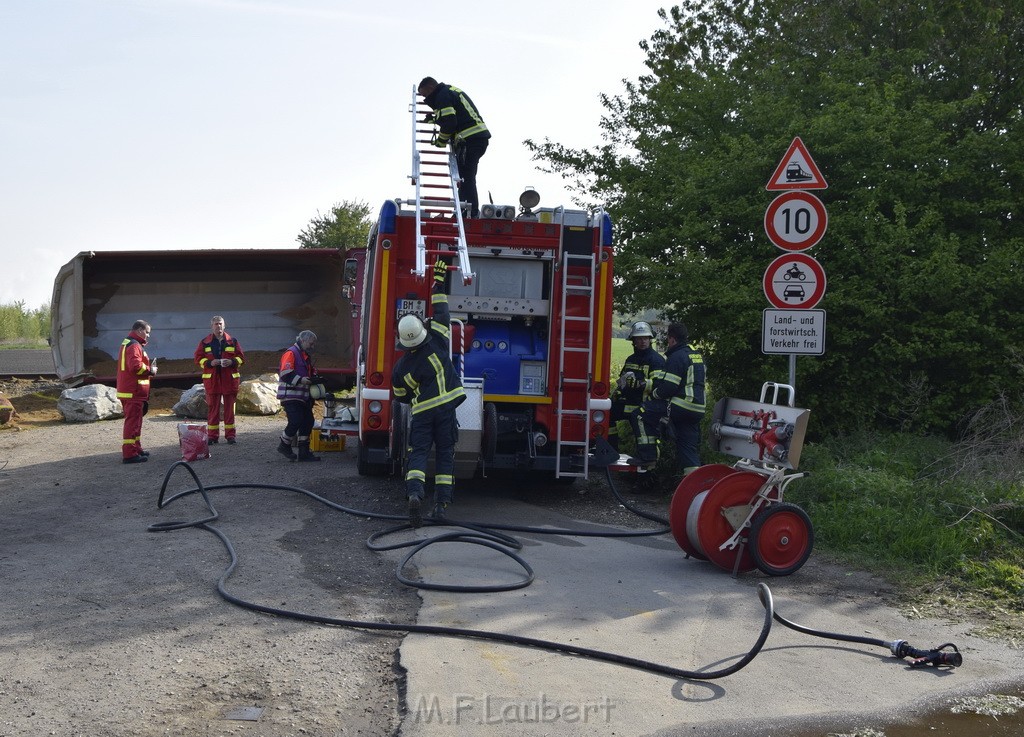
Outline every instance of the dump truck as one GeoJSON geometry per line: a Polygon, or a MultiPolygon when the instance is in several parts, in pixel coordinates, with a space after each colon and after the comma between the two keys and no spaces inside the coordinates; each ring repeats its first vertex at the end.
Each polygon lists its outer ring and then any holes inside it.
{"type": "Polygon", "coordinates": [[[158,360],[161,381],[198,376],[193,357],[198,342],[210,332],[210,317],[224,316],[228,332],[238,336],[247,356],[245,374],[276,372],[281,353],[306,328],[318,333],[317,368],[337,390],[352,386],[354,380],[355,336],[353,306],[343,292],[345,255],[336,249],[288,249],[239,249],[81,252],[62,267],[55,278],[51,308],[51,348],[57,374],[66,384],[113,383],[116,378],[116,358],[122,341],[138,318],[148,320],[154,329],[146,352],[158,360]]]}

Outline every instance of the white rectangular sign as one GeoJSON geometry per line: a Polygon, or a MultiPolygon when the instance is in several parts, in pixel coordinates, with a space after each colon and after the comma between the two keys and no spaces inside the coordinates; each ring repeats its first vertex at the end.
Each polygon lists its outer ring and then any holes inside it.
{"type": "Polygon", "coordinates": [[[819,355],[824,354],[826,314],[824,310],[798,309],[788,310],[782,309],[763,309],[762,352],[766,354],[786,354],[819,355]]]}

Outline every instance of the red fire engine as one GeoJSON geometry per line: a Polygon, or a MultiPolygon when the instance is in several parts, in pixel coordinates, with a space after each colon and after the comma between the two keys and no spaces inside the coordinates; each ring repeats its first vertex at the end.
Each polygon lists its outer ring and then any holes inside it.
{"type": "Polygon", "coordinates": [[[360,306],[356,378],[358,429],[358,471],[366,476],[401,471],[407,444],[408,408],[392,400],[391,371],[400,354],[396,338],[397,321],[408,312],[428,317],[431,287],[428,268],[440,256],[453,266],[447,290],[452,319],[452,357],[466,387],[467,399],[458,409],[460,432],[456,453],[456,476],[466,477],[502,468],[543,472],[557,478],[585,478],[591,468],[602,467],[618,458],[606,441],[609,421],[613,259],[611,222],[606,213],[536,207],[540,197],[530,188],[520,197],[519,207],[482,205],[479,218],[467,218],[457,194],[458,172],[453,153],[424,144],[415,93],[411,107],[414,128],[413,179],[416,198],[385,202],[363,253],[355,256],[349,268],[362,271],[362,283],[351,288],[360,306]]]}

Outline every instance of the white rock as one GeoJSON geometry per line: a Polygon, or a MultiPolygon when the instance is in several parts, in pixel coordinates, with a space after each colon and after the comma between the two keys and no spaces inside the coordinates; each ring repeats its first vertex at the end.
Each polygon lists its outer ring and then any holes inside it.
{"type": "Polygon", "coordinates": [[[57,408],[67,422],[81,423],[123,417],[123,408],[117,397],[116,388],[97,384],[83,386],[66,389],[62,392],[57,403],[57,408]]]}

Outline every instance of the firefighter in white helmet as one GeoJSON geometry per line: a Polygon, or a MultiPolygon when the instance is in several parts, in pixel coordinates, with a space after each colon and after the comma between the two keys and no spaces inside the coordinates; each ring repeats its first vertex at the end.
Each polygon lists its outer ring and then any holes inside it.
{"type": "Polygon", "coordinates": [[[397,401],[410,404],[412,417],[409,438],[406,490],[410,523],[417,528],[422,522],[422,504],[425,494],[426,468],[431,444],[435,449],[435,501],[433,512],[434,518],[444,518],[447,506],[453,501],[454,467],[454,454],[458,433],[455,408],[465,399],[465,393],[449,354],[450,319],[447,298],[443,290],[447,273],[447,264],[439,258],[434,267],[433,317],[425,323],[414,315],[403,315],[398,326],[398,340],[404,352],[394,368],[392,378],[393,391],[397,401]]]}
{"type": "Polygon", "coordinates": [[[619,449],[618,425],[621,420],[629,421],[632,415],[638,411],[643,402],[646,384],[653,372],[663,369],[666,361],[653,347],[654,334],[650,324],[644,321],[634,322],[627,337],[632,341],[634,352],[626,359],[620,372],[616,390],[613,395],[610,419],[609,443],[615,450],[619,449]]]}

